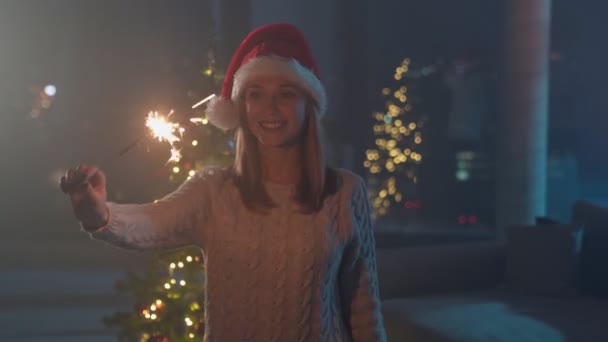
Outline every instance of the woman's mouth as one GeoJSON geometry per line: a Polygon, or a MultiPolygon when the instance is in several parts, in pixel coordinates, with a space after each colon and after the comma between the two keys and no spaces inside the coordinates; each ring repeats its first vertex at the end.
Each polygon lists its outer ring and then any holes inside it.
{"type": "Polygon", "coordinates": [[[259,124],[262,128],[267,129],[279,129],[287,125],[286,121],[272,120],[268,120],[266,121],[260,121],[259,124]]]}

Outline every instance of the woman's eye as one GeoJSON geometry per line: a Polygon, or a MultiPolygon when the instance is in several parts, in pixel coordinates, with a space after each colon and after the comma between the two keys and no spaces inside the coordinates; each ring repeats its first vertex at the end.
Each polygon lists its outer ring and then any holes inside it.
{"type": "Polygon", "coordinates": [[[296,97],[298,95],[293,91],[285,91],[281,93],[281,97],[285,99],[292,99],[296,97]]]}
{"type": "Polygon", "coordinates": [[[259,99],[261,96],[260,92],[256,91],[251,91],[247,93],[247,98],[252,99],[259,99]]]}

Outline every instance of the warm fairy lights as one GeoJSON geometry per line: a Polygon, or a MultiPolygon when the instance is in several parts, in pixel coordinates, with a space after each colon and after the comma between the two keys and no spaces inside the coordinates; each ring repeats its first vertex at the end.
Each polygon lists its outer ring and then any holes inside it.
{"type": "Polygon", "coordinates": [[[382,181],[375,189],[371,190],[374,218],[387,214],[389,207],[395,203],[401,203],[405,196],[400,189],[398,181],[404,178],[413,183],[417,182],[415,170],[422,160],[422,153],[416,149],[423,143],[421,128],[422,124],[412,112],[413,108],[409,99],[408,88],[405,81],[407,73],[411,70],[409,59],[405,59],[395,70],[394,79],[397,86],[393,88],[387,87],[381,90],[385,100],[385,112],[375,112],[373,116],[376,122],[373,127],[373,131],[375,138],[375,146],[367,150],[364,165],[373,177],[382,177],[382,181]]]}

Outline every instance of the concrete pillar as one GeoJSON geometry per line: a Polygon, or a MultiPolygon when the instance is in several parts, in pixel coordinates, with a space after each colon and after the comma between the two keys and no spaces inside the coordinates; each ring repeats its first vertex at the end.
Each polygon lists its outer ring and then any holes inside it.
{"type": "Polygon", "coordinates": [[[547,145],[548,115],[548,91],[551,0],[509,0],[507,12],[504,89],[504,105],[498,128],[497,175],[497,204],[496,223],[500,236],[506,225],[519,223],[533,223],[536,216],[544,215],[546,208],[547,145]]]}

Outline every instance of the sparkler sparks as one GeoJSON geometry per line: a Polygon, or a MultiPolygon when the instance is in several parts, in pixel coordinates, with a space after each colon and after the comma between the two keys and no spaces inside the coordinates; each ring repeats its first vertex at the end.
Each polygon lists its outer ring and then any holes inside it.
{"type": "Polygon", "coordinates": [[[171,147],[171,155],[167,163],[172,162],[179,162],[182,157],[180,149],[176,148],[175,143],[180,142],[181,138],[185,132],[185,128],[180,126],[179,123],[170,121],[169,117],[173,114],[172,110],[165,118],[157,112],[149,112],[146,122],[146,125],[150,130],[154,138],[158,139],[159,142],[165,141],[169,143],[171,147]]]}
{"type": "Polygon", "coordinates": [[[157,112],[151,112],[149,113],[146,121],[146,125],[151,131],[154,137],[154,138],[158,138],[159,142],[166,141],[172,145],[176,142],[180,141],[181,136],[186,130],[177,123],[169,121],[168,118],[174,113],[171,111],[166,118],[162,116],[157,112]],[[176,133],[179,133],[180,137],[177,136],[176,133]]]}
{"type": "Polygon", "coordinates": [[[172,162],[176,162],[176,163],[180,161],[182,157],[181,152],[181,150],[174,147],[172,147],[171,150],[171,156],[167,162],[167,163],[172,162]]]}

